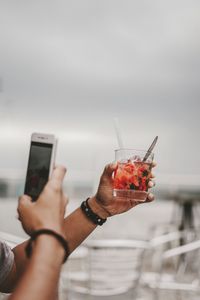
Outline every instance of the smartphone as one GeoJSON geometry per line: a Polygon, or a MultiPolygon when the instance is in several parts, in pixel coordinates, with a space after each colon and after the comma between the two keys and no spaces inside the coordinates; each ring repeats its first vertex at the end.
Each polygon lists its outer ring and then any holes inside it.
{"type": "Polygon", "coordinates": [[[28,163],[24,193],[32,198],[33,201],[36,201],[43,189],[51,175],[54,166],[57,141],[54,135],[50,134],[33,133],[31,136],[31,140],[29,156],[28,163]]]}

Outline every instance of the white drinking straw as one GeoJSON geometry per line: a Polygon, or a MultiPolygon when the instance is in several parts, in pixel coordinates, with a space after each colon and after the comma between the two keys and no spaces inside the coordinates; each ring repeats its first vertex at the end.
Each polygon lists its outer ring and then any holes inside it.
{"type": "Polygon", "coordinates": [[[123,149],[124,147],[124,146],[121,133],[119,125],[119,121],[118,118],[114,118],[114,125],[117,138],[118,142],[119,149],[123,149]]]}

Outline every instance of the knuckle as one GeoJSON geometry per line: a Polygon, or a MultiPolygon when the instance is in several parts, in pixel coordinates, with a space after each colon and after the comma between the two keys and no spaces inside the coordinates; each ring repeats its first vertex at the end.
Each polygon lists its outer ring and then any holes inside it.
{"type": "Polygon", "coordinates": [[[148,196],[148,200],[151,201],[155,200],[154,199],[154,195],[150,193],[148,196]]]}
{"type": "Polygon", "coordinates": [[[55,181],[53,185],[53,188],[54,192],[59,193],[61,192],[61,187],[59,182],[57,181],[55,181]]]}
{"type": "Polygon", "coordinates": [[[55,183],[54,190],[56,193],[60,193],[61,190],[60,185],[56,184],[55,183]]]}
{"type": "Polygon", "coordinates": [[[18,202],[22,202],[24,198],[24,195],[20,196],[18,200],[20,201],[18,202]]]}
{"type": "Polygon", "coordinates": [[[64,166],[61,167],[61,168],[64,173],[68,172],[67,171],[67,168],[64,166]]]}
{"type": "Polygon", "coordinates": [[[61,188],[59,182],[57,180],[53,180],[51,181],[45,186],[43,191],[44,191],[45,194],[49,194],[47,193],[52,192],[56,193],[60,192],[61,188]]]}
{"type": "Polygon", "coordinates": [[[21,196],[23,197],[20,197],[18,204],[18,207],[20,207],[24,206],[26,201],[25,202],[25,197],[21,196]]]}
{"type": "Polygon", "coordinates": [[[110,170],[110,166],[112,165],[108,164],[106,165],[104,170],[106,171],[104,172],[108,172],[110,170]]]}
{"type": "Polygon", "coordinates": [[[57,168],[63,171],[66,171],[66,167],[62,165],[57,165],[57,168]]]}

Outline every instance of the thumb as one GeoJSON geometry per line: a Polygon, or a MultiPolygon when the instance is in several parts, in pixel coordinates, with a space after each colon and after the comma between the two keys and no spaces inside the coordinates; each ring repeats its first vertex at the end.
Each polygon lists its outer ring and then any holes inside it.
{"type": "Polygon", "coordinates": [[[22,195],[24,196],[19,197],[18,203],[18,207],[26,205],[28,205],[32,204],[32,198],[31,197],[27,195],[22,195]]]}
{"type": "Polygon", "coordinates": [[[32,198],[27,195],[22,195],[24,196],[19,197],[17,210],[18,214],[18,218],[21,222],[21,220],[20,216],[23,210],[23,208],[29,206],[33,204],[32,199],[32,198]]]}

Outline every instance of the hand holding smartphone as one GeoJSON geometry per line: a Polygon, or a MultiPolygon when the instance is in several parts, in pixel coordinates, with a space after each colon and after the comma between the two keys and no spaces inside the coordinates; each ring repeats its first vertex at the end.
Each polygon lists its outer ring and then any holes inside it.
{"type": "Polygon", "coordinates": [[[27,173],[26,178],[25,189],[24,193],[32,198],[33,201],[36,201],[43,189],[51,175],[54,166],[57,141],[54,135],[48,134],[33,133],[31,137],[31,142],[29,155],[27,173]]]}

